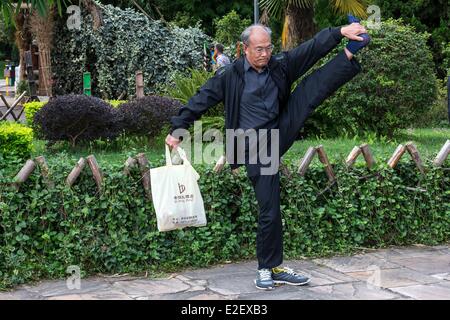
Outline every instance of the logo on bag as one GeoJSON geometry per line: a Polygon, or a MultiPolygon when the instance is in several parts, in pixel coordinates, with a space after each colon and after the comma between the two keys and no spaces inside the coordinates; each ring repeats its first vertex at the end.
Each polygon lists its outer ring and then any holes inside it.
{"type": "Polygon", "coordinates": [[[179,191],[181,195],[186,189],[185,186],[179,183],[178,182],[179,191]]]}

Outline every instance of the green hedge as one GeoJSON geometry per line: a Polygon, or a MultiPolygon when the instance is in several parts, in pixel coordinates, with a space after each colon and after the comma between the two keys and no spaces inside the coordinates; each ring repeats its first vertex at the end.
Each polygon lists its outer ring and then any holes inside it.
{"type": "Polygon", "coordinates": [[[13,156],[24,157],[28,156],[31,152],[33,147],[32,143],[33,139],[33,133],[32,129],[26,126],[21,124],[2,121],[0,124],[0,155],[9,156],[13,156]]]}
{"type": "MultiPolygon", "coordinates": [[[[16,171],[0,170],[0,287],[8,287],[39,278],[65,277],[66,268],[70,265],[79,265],[83,276],[96,273],[138,272],[155,270],[171,271],[188,266],[200,267],[227,260],[254,258],[258,209],[253,190],[244,170],[234,177],[228,167],[219,174],[214,173],[211,166],[197,168],[201,176],[199,182],[205,205],[208,226],[161,233],[157,231],[155,215],[151,201],[147,201],[137,171],[132,178],[121,174],[122,167],[100,164],[105,174],[104,191],[99,195],[90,172],[86,169],[71,190],[64,186],[64,180],[76,162],[72,159],[60,157],[48,160],[53,180],[57,183],[54,188],[48,188],[36,171],[18,192],[7,184],[16,171]]],[[[282,209],[285,241],[285,257],[321,256],[333,253],[348,253],[360,247],[376,247],[417,243],[436,244],[450,239],[450,175],[448,170],[430,168],[425,177],[420,178],[413,164],[401,162],[396,170],[381,168],[378,175],[365,179],[357,179],[369,173],[363,168],[348,170],[339,166],[335,168],[338,178],[338,184],[321,194],[327,185],[327,179],[322,169],[312,167],[304,178],[295,174],[291,177],[281,176],[282,209]],[[407,189],[419,185],[425,192],[407,189]]],[[[164,165],[162,159],[152,166],[164,165]]],[[[16,162],[14,170],[21,167],[16,162]]]]}
{"type": "MultiPolygon", "coordinates": [[[[34,115],[48,102],[43,102],[35,101],[33,102],[29,102],[24,104],[23,106],[25,110],[25,118],[26,116],[27,125],[32,127],[33,125],[34,115]]],[[[109,103],[113,108],[117,108],[122,104],[127,102],[127,100],[105,100],[105,102],[109,103]]]]}
{"type": "Polygon", "coordinates": [[[199,29],[195,28],[182,29],[177,27],[169,27],[162,21],[148,19],[145,15],[131,8],[122,9],[108,5],[97,3],[96,4],[102,16],[102,26],[95,31],[92,26],[92,17],[87,10],[82,11],[81,30],[71,31],[67,29],[67,16],[57,17],[55,23],[55,43],[64,43],[65,45],[54,46],[52,53],[52,70],[55,75],[53,86],[53,94],[60,95],[72,93],[81,94],[83,87],[82,81],[84,72],[90,71],[91,75],[93,95],[106,99],[117,99],[124,91],[128,99],[135,94],[135,73],[141,69],[143,73],[145,94],[154,94],[158,85],[162,83],[167,83],[172,73],[176,71],[183,71],[189,68],[201,68],[203,61],[203,45],[210,42],[210,38],[199,29]]]}
{"type": "MultiPolygon", "coordinates": [[[[401,21],[393,20],[385,20],[379,30],[373,29],[369,30],[372,40],[368,47],[364,49],[356,56],[362,67],[362,72],[341,88],[318,108],[307,121],[305,127],[306,132],[326,136],[337,136],[347,133],[351,136],[356,135],[364,135],[369,131],[374,132],[381,136],[391,136],[400,129],[409,127],[431,109],[436,100],[438,87],[431,52],[427,45],[428,34],[417,33],[411,26],[405,25],[401,21]]],[[[340,46],[325,58],[323,62],[327,62],[343,49],[347,42],[343,40],[340,46]]]]}
{"type": "Polygon", "coordinates": [[[31,127],[33,126],[34,115],[48,102],[33,101],[35,102],[29,102],[24,104],[23,106],[25,110],[25,114],[27,125],[31,127]]]}

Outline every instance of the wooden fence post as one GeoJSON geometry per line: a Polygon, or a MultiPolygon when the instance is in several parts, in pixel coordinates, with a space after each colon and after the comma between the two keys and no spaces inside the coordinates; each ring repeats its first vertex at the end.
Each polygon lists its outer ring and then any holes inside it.
{"type": "Polygon", "coordinates": [[[142,177],[141,176],[143,186],[145,191],[148,198],[151,199],[151,188],[150,165],[148,160],[144,153],[140,153],[136,156],[137,162],[138,160],[140,170],[142,177]]]}
{"type": "Polygon", "coordinates": [[[369,169],[375,164],[375,161],[372,153],[370,149],[368,144],[364,144],[360,146],[360,149],[363,155],[369,169]]]}
{"type": "Polygon", "coordinates": [[[19,189],[20,185],[21,184],[27,180],[30,175],[34,170],[36,166],[36,165],[33,160],[30,159],[26,161],[26,162],[19,172],[17,174],[14,179],[14,184],[17,190],[19,189]]]}
{"type": "Polygon", "coordinates": [[[141,98],[144,97],[144,87],[143,72],[141,71],[137,71],[136,74],[136,96],[137,98],[141,98]]]}
{"type": "Polygon", "coordinates": [[[347,167],[351,167],[355,162],[357,158],[361,153],[362,152],[360,148],[361,147],[355,146],[350,153],[347,158],[345,162],[346,162],[347,167]]]}
{"type": "Polygon", "coordinates": [[[225,167],[226,162],[226,158],[223,154],[218,160],[213,170],[216,174],[217,173],[223,170],[224,165],[225,167]]]}
{"type": "Polygon", "coordinates": [[[298,173],[302,176],[304,176],[313,158],[316,153],[316,149],[313,147],[309,147],[305,154],[305,155],[301,161],[298,171],[298,173]]]}
{"type": "Polygon", "coordinates": [[[76,165],[69,174],[66,180],[66,184],[70,187],[71,187],[79,176],[86,164],[86,159],[82,157],[83,158],[80,158],[76,165]]]}
{"type": "Polygon", "coordinates": [[[401,143],[394,152],[391,158],[389,159],[388,164],[391,168],[394,168],[396,166],[406,150],[405,145],[404,147],[401,143]]]}
{"type": "Polygon", "coordinates": [[[433,162],[435,166],[442,166],[445,161],[447,158],[450,152],[450,140],[447,140],[443,147],[441,149],[433,162]]]}
{"type": "Polygon", "coordinates": [[[89,166],[91,170],[95,181],[99,192],[101,192],[102,191],[103,175],[99,166],[94,155],[89,155],[86,159],[89,166]]]}
{"type": "Polygon", "coordinates": [[[330,182],[332,182],[337,179],[336,178],[331,165],[329,161],[325,151],[322,144],[315,148],[319,157],[320,162],[325,165],[325,170],[328,178],[330,182]]]}
{"type": "Polygon", "coordinates": [[[425,174],[424,168],[418,151],[416,147],[412,142],[408,142],[406,145],[406,148],[412,159],[415,163],[421,174],[425,174]]]}
{"type": "Polygon", "coordinates": [[[123,173],[126,175],[131,175],[131,172],[132,168],[136,166],[137,162],[137,160],[135,158],[131,157],[129,157],[126,161],[124,165],[123,173]]]}

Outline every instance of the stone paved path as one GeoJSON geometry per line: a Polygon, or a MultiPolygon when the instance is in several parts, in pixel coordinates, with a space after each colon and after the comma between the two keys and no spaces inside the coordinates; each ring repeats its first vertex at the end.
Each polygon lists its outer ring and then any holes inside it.
{"type": "Polygon", "coordinates": [[[312,279],[310,284],[304,287],[282,286],[268,292],[256,289],[253,283],[255,275],[256,261],[244,262],[220,265],[205,269],[189,270],[158,279],[140,278],[126,276],[100,276],[81,279],[81,289],[68,290],[65,280],[55,281],[45,281],[35,285],[24,285],[7,292],[0,292],[0,299],[42,299],[57,300],[62,299],[79,300],[104,299],[149,300],[164,299],[191,300],[278,299],[282,300],[297,299],[360,299],[365,300],[378,299],[382,300],[413,299],[443,299],[450,300],[450,244],[432,247],[423,246],[401,247],[377,250],[370,250],[363,254],[345,257],[336,257],[328,259],[300,260],[287,260],[286,265],[309,275],[312,279]]]}

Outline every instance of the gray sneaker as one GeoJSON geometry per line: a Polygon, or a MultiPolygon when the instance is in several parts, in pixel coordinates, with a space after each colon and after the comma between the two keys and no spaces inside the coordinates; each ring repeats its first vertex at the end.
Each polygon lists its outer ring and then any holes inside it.
{"type": "Polygon", "coordinates": [[[296,273],[291,269],[286,267],[282,268],[277,267],[279,268],[273,268],[272,271],[272,278],[274,282],[274,284],[285,284],[299,286],[305,285],[309,283],[310,279],[306,277],[296,273]]]}
{"type": "Polygon", "coordinates": [[[270,269],[259,269],[257,272],[257,277],[255,281],[255,284],[258,289],[266,290],[270,290],[274,288],[274,282],[272,278],[272,273],[270,269]]]}

